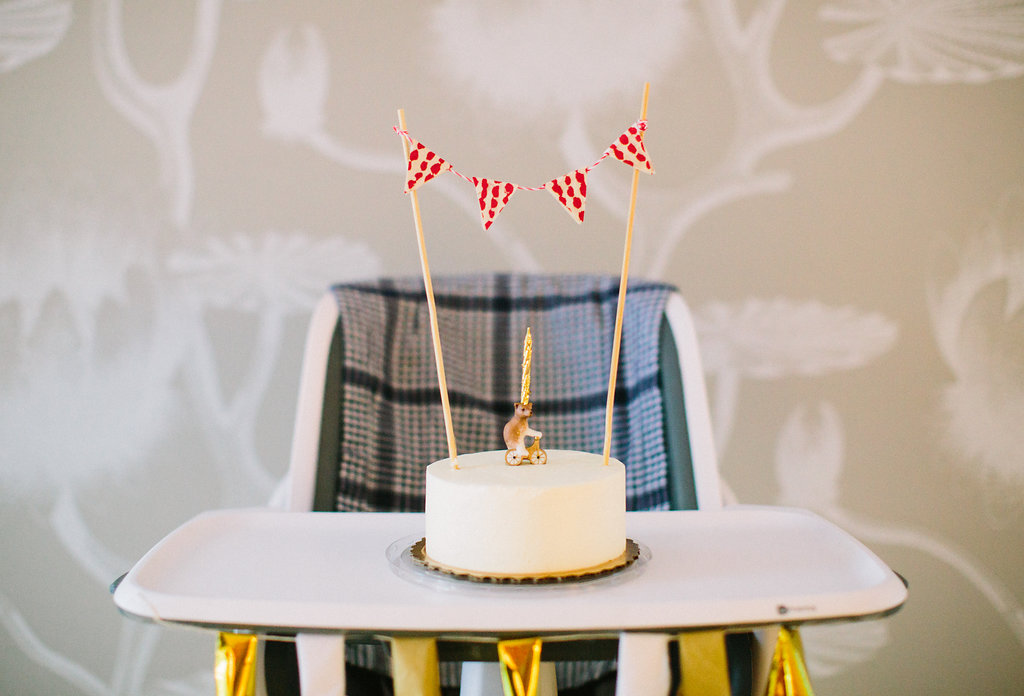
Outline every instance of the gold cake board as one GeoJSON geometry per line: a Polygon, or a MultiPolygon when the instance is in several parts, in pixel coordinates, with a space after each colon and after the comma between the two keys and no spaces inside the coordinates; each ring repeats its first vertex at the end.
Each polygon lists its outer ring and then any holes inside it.
{"type": "Polygon", "coordinates": [[[430,571],[446,576],[475,583],[505,585],[547,585],[588,581],[610,575],[629,567],[639,559],[641,554],[641,546],[634,540],[627,538],[624,551],[621,555],[603,563],[585,568],[555,573],[541,574],[504,574],[484,573],[448,566],[431,559],[425,552],[425,538],[421,538],[409,548],[409,554],[416,564],[430,571]]]}

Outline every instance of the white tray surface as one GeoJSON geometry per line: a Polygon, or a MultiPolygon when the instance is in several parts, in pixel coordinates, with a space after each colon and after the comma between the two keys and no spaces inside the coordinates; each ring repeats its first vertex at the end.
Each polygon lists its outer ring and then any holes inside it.
{"type": "Polygon", "coordinates": [[[197,516],[170,534],[139,561],[115,591],[115,601],[125,612],[150,619],[211,625],[393,633],[423,631],[434,633],[604,631],[768,624],[879,615],[899,607],[907,597],[904,583],[867,548],[831,523],[811,513],[794,509],[744,506],[717,511],[627,513],[627,534],[650,550],[651,558],[636,572],[619,582],[532,588],[479,587],[452,580],[432,586],[399,575],[385,553],[398,540],[419,538],[424,533],[421,513],[293,513],[256,509],[214,511],[197,516]]]}

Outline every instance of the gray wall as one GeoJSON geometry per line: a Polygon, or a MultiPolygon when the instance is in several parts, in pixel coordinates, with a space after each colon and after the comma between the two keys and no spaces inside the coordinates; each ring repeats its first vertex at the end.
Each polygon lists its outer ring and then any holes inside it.
{"type": "MultiPolygon", "coordinates": [[[[454,0],[384,3],[200,0],[190,3],[41,0],[0,0],[0,664],[3,694],[212,694],[212,636],[131,623],[117,614],[105,587],[166,532],[205,508],[264,504],[286,469],[304,327],[315,298],[329,281],[419,272],[412,220],[402,185],[401,143],[391,130],[402,106],[412,133],[466,173],[534,186],[592,161],[639,113],[642,85],[651,82],[647,146],[658,173],[641,181],[632,274],[673,281],[685,292],[699,323],[724,478],[740,502],[807,506],[848,528],[911,581],[911,599],[891,620],[805,630],[811,669],[819,694],[1011,694],[1024,684],[1024,46],[1024,10],[1020,3],[835,0],[831,2],[509,2],[454,0]]],[[[577,226],[547,193],[518,193],[488,232],[480,229],[473,187],[449,174],[421,188],[420,199],[434,273],[503,269],[618,272],[630,170],[607,162],[591,173],[586,224],[577,226]]]]}

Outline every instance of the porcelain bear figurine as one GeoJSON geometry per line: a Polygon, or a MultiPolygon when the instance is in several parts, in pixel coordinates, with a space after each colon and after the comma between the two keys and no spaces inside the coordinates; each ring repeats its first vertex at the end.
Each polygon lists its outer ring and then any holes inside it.
{"type": "Polygon", "coordinates": [[[538,442],[542,436],[542,432],[529,427],[528,420],[532,413],[533,407],[531,403],[524,403],[516,402],[514,416],[504,425],[503,436],[505,443],[509,450],[506,456],[506,460],[509,464],[518,465],[526,458],[532,463],[544,463],[538,460],[538,455],[534,453],[540,451],[538,442]],[[535,438],[533,443],[528,449],[525,443],[527,437],[535,438]]]}

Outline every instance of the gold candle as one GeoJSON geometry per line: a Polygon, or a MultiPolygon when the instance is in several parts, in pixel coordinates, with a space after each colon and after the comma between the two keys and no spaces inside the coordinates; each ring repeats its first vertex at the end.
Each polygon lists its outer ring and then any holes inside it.
{"type": "Polygon", "coordinates": [[[532,354],[532,340],[530,328],[528,326],[524,340],[523,351],[521,394],[520,402],[524,405],[529,404],[530,388],[530,374],[532,354]]]}

